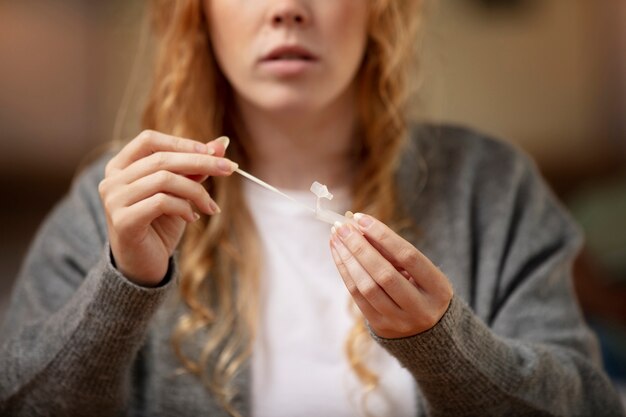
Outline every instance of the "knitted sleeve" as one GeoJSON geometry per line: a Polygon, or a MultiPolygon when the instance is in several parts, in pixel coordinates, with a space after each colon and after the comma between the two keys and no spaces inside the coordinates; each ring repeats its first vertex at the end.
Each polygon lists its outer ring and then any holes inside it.
{"type": "Polygon", "coordinates": [[[145,288],[132,284],[113,267],[105,235],[104,216],[97,192],[97,185],[103,174],[103,162],[91,168],[75,182],[69,195],[58,204],[41,228],[28,253],[14,288],[10,305],[1,331],[0,360],[0,414],[15,416],[48,415],[96,416],[117,415],[126,403],[129,390],[131,364],[144,338],[149,320],[166,294],[169,284],[156,288],[145,288]]]}
{"type": "Polygon", "coordinates": [[[434,416],[479,415],[622,416],[624,412],[617,394],[602,370],[597,343],[584,321],[576,300],[571,281],[572,264],[580,246],[579,232],[542,180],[531,161],[505,146],[488,141],[479,141],[475,149],[463,150],[467,155],[458,158],[447,150],[445,169],[454,172],[453,161],[462,161],[457,182],[466,182],[455,189],[462,195],[455,204],[457,213],[466,213],[467,224],[456,226],[460,241],[469,240],[470,266],[464,279],[471,288],[466,301],[455,295],[447,311],[438,324],[427,332],[403,339],[384,339],[372,335],[414,375],[429,413],[434,416]],[[467,240],[462,230],[467,230],[467,240]]]}

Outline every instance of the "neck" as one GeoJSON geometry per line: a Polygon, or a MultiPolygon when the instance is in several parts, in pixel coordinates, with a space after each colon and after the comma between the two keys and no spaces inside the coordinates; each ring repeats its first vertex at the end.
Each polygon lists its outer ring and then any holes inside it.
{"type": "Polygon", "coordinates": [[[295,190],[308,190],[314,180],[327,185],[331,188],[350,185],[351,179],[351,152],[354,141],[356,122],[356,113],[353,91],[337,100],[322,111],[281,114],[260,109],[240,100],[239,105],[244,125],[253,144],[250,169],[252,174],[279,188],[295,190]]]}

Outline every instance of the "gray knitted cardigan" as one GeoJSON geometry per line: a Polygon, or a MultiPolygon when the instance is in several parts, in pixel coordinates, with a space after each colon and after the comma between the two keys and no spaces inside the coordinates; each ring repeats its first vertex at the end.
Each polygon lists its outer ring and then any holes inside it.
{"type": "MultiPolygon", "coordinates": [[[[532,163],[509,146],[456,127],[416,127],[398,168],[398,180],[404,206],[410,213],[419,232],[409,239],[448,275],[456,294],[442,320],[428,332],[402,339],[388,340],[372,336],[410,371],[417,383],[418,415],[624,415],[618,398],[602,370],[596,341],[584,323],[572,289],[571,276],[572,261],[580,245],[579,232],[541,180],[532,163]]],[[[59,203],[41,227],[24,262],[0,336],[0,415],[21,416],[49,415],[62,416],[220,416],[227,415],[194,375],[178,372],[180,366],[171,349],[169,337],[182,308],[176,301],[176,260],[171,261],[172,280],[157,288],[144,288],[131,283],[115,269],[110,260],[104,217],[97,190],[105,160],[101,160],[77,178],[68,196],[59,203]]],[[[235,379],[240,392],[233,402],[244,415],[250,415],[250,368],[248,363],[235,379]]],[[[302,410],[314,417],[317,410],[302,410]]]]}

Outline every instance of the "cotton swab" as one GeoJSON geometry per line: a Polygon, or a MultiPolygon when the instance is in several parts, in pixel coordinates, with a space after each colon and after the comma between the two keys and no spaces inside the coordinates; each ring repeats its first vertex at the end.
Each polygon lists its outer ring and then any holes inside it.
{"type": "Polygon", "coordinates": [[[325,209],[321,207],[320,200],[324,198],[329,200],[333,198],[333,196],[328,190],[326,186],[317,182],[314,182],[311,187],[311,191],[317,196],[316,208],[315,209],[304,204],[287,195],[276,188],[241,169],[237,168],[235,171],[244,177],[261,186],[269,190],[278,194],[303,208],[305,208],[313,213],[317,219],[332,225],[338,222],[352,224],[356,230],[360,230],[357,226],[355,220],[351,217],[347,217],[333,211],[325,209]]]}
{"type": "Polygon", "coordinates": [[[288,199],[294,203],[302,207],[306,208],[306,209],[315,213],[315,209],[312,208],[298,201],[293,198],[282,192],[276,188],[241,169],[239,167],[234,171],[248,179],[267,189],[276,193],[288,199]]]}

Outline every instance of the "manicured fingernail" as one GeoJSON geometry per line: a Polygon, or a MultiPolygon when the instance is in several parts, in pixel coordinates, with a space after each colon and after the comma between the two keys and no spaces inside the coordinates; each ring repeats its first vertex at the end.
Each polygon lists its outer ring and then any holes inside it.
{"type": "Polygon", "coordinates": [[[332,247],[336,252],[337,256],[338,254],[339,259],[344,260],[349,259],[350,255],[348,250],[342,241],[337,235],[333,235],[332,242],[333,246],[332,247]]]}
{"type": "Polygon", "coordinates": [[[331,245],[335,247],[342,245],[343,245],[341,241],[338,237],[337,235],[337,231],[335,227],[334,227],[330,230],[332,231],[331,238],[331,245]]]}
{"type": "Polygon", "coordinates": [[[221,213],[221,210],[217,204],[212,200],[209,202],[209,206],[210,210],[213,214],[217,214],[221,213]]]}
{"type": "Polygon", "coordinates": [[[336,231],[339,236],[344,239],[348,237],[350,235],[351,231],[350,227],[347,224],[343,223],[337,221],[334,224],[335,229],[336,227],[336,231]]]}
{"type": "Polygon", "coordinates": [[[217,164],[218,168],[226,172],[231,172],[237,169],[239,165],[235,163],[226,159],[218,159],[217,164]]]}
{"type": "Polygon", "coordinates": [[[197,152],[201,153],[205,153],[208,152],[208,149],[206,145],[201,143],[196,143],[194,147],[196,151],[197,152]]]}
{"type": "Polygon", "coordinates": [[[361,213],[356,213],[355,215],[354,213],[354,218],[357,222],[360,227],[366,229],[364,228],[368,228],[373,222],[373,219],[369,216],[361,213]]]}
{"type": "Polygon", "coordinates": [[[225,150],[228,148],[230,141],[229,137],[223,136],[215,140],[218,143],[222,144],[225,150]]]}

